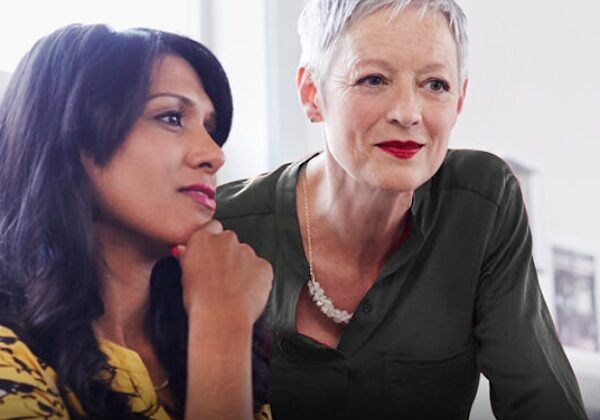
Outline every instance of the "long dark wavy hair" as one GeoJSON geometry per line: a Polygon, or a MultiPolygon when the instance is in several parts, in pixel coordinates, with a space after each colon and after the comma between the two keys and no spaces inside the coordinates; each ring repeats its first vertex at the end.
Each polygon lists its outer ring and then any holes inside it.
{"type": "MultiPolygon", "coordinates": [[[[165,54],[175,54],[187,60],[197,73],[216,110],[217,126],[213,139],[221,146],[226,140],[231,127],[232,101],[229,83],[221,64],[206,47],[188,38],[156,30],[138,29],[117,32],[104,25],[69,25],[38,41],[18,65],[0,104],[0,322],[16,330],[38,356],[54,368],[58,375],[58,388],[64,398],[70,390],[77,396],[88,417],[117,419],[144,418],[144,413],[131,413],[126,395],[113,391],[105,373],[111,370],[94,334],[92,324],[104,311],[101,295],[103,269],[94,235],[92,186],[81,164],[82,153],[92,156],[99,165],[105,165],[119,148],[134,122],[142,114],[148,93],[153,63],[165,54]]],[[[167,372],[175,401],[175,417],[182,417],[185,401],[187,366],[187,318],[182,301],[181,271],[175,258],[159,261],[152,272],[150,309],[147,316],[147,328],[160,361],[167,372]]],[[[269,342],[262,328],[256,325],[253,340],[254,410],[266,401],[269,342]]],[[[81,417],[65,398],[72,418],[81,417]]]]}

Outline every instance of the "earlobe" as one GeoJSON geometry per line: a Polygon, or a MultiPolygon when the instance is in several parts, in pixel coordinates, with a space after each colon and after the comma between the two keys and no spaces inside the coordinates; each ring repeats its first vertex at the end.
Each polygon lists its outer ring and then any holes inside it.
{"type": "Polygon", "coordinates": [[[300,101],[305,113],[311,122],[321,122],[322,118],[319,105],[317,101],[317,97],[318,89],[311,73],[304,67],[299,67],[297,75],[296,82],[300,101]]]}
{"type": "Polygon", "coordinates": [[[94,179],[95,176],[100,172],[100,168],[95,162],[94,158],[89,154],[84,152],[80,156],[81,163],[84,170],[86,174],[90,179],[94,179]]]}
{"type": "Polygon", "coordinates": [[[458,102],[457,111],[459,115],[462,111],[467,92],[468,84],[468,79],[465,79],[461,90],[460,97],[458,102]]]}

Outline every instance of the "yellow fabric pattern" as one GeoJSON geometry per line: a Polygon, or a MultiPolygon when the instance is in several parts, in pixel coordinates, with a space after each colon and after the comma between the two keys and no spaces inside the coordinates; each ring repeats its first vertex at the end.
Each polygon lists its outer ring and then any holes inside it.
{"type": "Polygon", "coordinates": [[[270,405],[266,404],[261,407],[261,408],[254,416],[254,420],[273,420],[272,414],[271,412],[270,405]]]}
{"type": "Polygon", "coordinates": [[[25,344],[16,337],[12,331],[0,325],[0,419],[21,418],[68,419],[68,413],[56,387],[56,375],[53,369],[36,358],[25,344]]]}
{"type": "Polygon", "coordinates": [[[141,358],[138,353],[132,350],[118,345],[106,340],[100,340],[100,348],[107,357],[108,364],[115,369],[115,374],[113,378],[112,387],[120,392],[127,393],[130,397],[130,405],[134,412],[143,413],[151,419],[160,420],[167,420],[171,418],[160,404],[159,406],[157,395],[155,391],[148,372],[141,358]]]}
{"type": "MultiPolygon", "coordinates": [[[[21,340],[8,328],[0,326],[0,419],[20,418],[69,419],[68,412],[56,386],[56,373],[50,366],[39,360],[21,340]]],[[[109,365],[115,369],[113,389],[130,395],[130,405],[135,412],[142,413],[152,420],[169,420],[170,416],[159,403],[148,372],[139,355],[134,351],[105,340],[100,340],[101,350],[106,354],[109,365]]],[[[270,406],[266,405],[255,415],[255,420],[272,420],[270,406]]],[[[75,395],[71,394],[67,397],[72,405],[81,411],[81,406],[75,395]]]]}

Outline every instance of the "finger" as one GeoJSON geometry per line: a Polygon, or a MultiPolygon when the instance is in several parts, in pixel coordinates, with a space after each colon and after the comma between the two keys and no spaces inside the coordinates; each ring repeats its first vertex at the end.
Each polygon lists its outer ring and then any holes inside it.
{"type": "Polygon", "coordinates": [[[171,251],[171,254],[174,258],[179,259],[183,256],[186,250],[186,247],[183,245],[177,245],[173,247],[172,247],[170,251],[171,251]]]}
{"type": "Polygon", "coordinates": [[[213,219],[204,225],[202,227],[203,230],[210,233],[215,234],[215,235],[220,233],[223,232],[223,227],[221,223],[217,220],[213,219]]]}

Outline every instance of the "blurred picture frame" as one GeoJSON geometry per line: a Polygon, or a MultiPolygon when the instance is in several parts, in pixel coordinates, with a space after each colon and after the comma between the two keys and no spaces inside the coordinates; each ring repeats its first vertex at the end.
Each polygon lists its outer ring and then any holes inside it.
{"type": "Polygon", "coordinates": [[[593,255],[575,250],[562,246],[553,246],[552,251],[553,270],[555,291],[554,303],[555,307],[555,320],[561,342],[565,346],[589,351],[598,352],[600,348],[598,333],[598,311],[597,313],[595,263],[593,255]]]}

